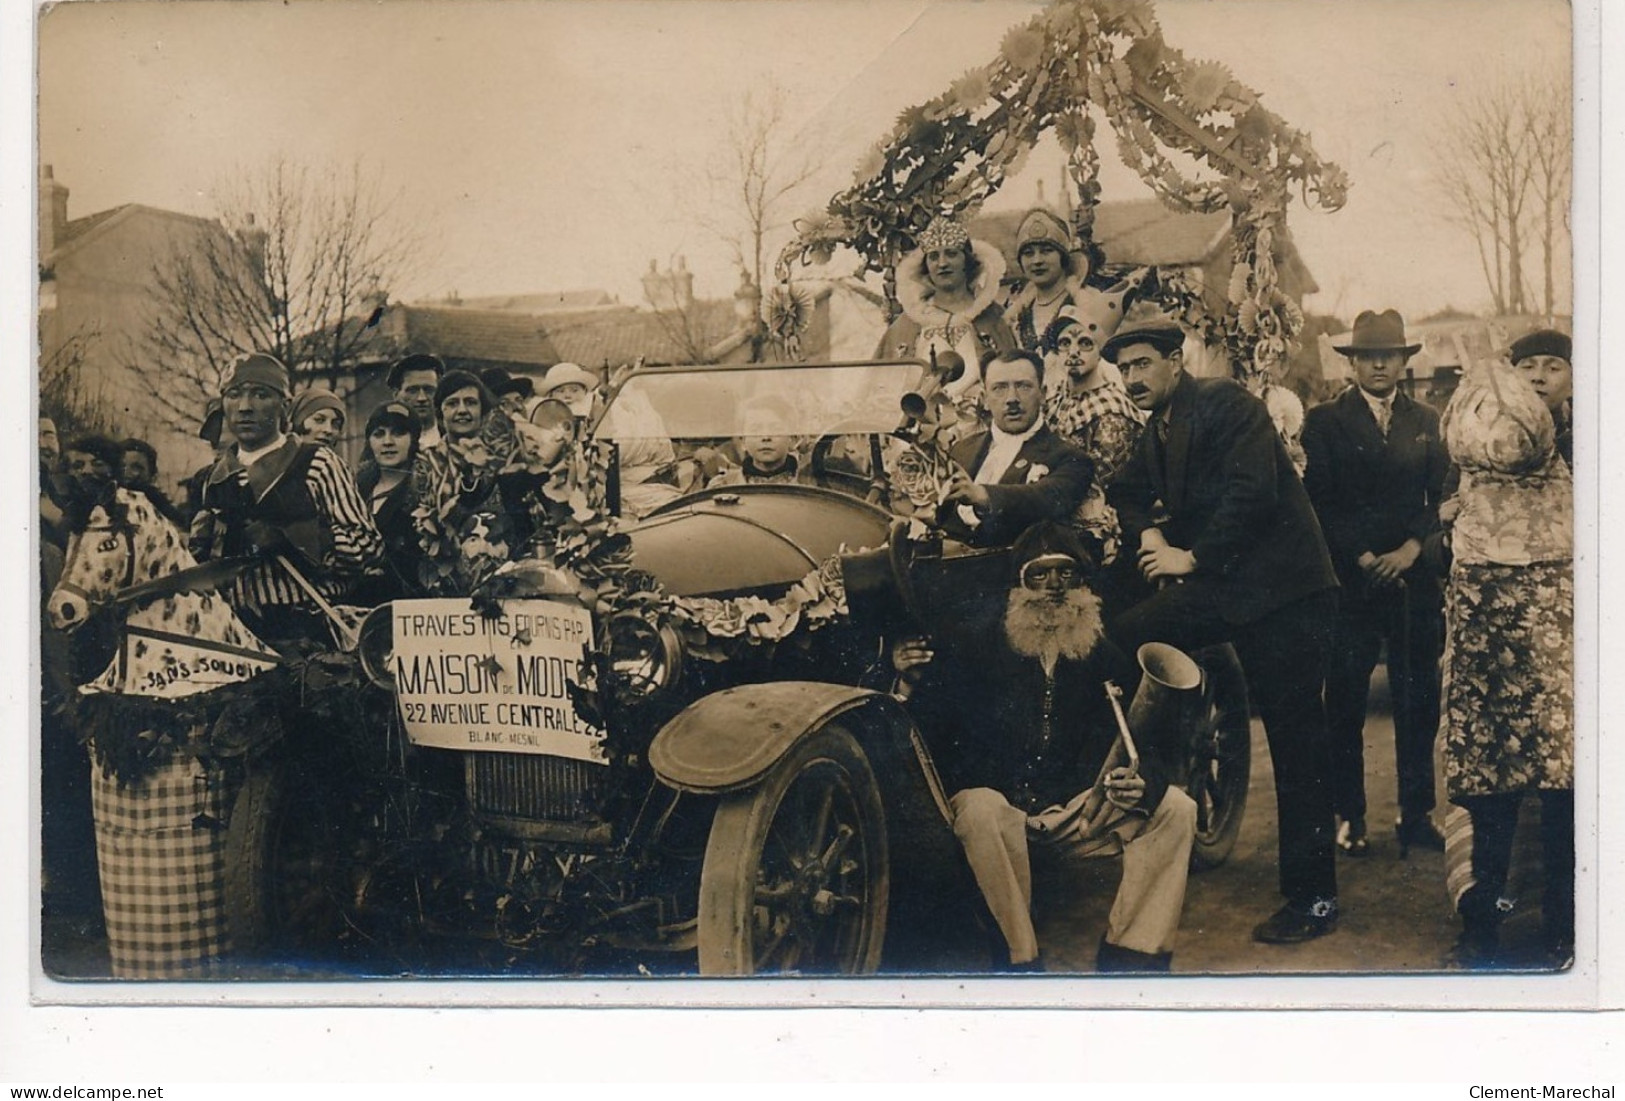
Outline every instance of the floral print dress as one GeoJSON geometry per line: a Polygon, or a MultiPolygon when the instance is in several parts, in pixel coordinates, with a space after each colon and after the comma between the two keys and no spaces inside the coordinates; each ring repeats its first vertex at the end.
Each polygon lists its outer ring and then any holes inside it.
{"type": "Polygon", "coordinates": [[[1443,666],[1443,752],[1446,788],[1450,798],[1572,788],[1574,748],[1572,518],[1572,485],[1568,467],[1556,451],[1552,421],[1531,389],[1509,369],[1492,368],[1470,392],[1465,385],[1445,415],[1444,436],[1462,471],[1459,511],[1452,529],[1453,559],[1445,598],[1446,644],[1443,666]]]}

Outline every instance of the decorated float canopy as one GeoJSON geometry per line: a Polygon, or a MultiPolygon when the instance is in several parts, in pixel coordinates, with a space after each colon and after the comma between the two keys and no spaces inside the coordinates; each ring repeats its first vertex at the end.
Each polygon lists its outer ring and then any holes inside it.
{"type": "Polygon", "coordinates": [[[970,216],[1019,169],[1042,132],[1054,130],[1077,193],[1072,226],[1080,242],[1092,241],[1093,215],[1100,198],[1096,114],[1103,116],[1117,138],[1119,155],[1171,209],[1193,212],[1232,211],[1235,264],[1217,317],[1179,273],[1142,269],[1115,273],[1177,314],[1210,345],[1223,346],[1237,377],[1258,390],[1289,354],[1304,320],[1298,307],[1279,287],[1273,256],[1293,191],[1321,209],[1337,210],[1346,200],[1347,175],[1316,154],[1307,136],[1270,111],[1220,63],[1189,60],[1165,41],[1148,0],[1055,0],[1044,12],[1007,33],[994,60],[963,75],[938,97],[903,111],[892,131],[861,158],[853,186],[833,197],[823,212],[802,221],[777,262],[779,285],[769,303],[769,327],[789,357],[796,357],[805,312],[792,280],[794,265],[828,262],[841,245],[860,253],[863,271],[883,273],[890,317],[897,315],[896,266],[936,216],[970,216]]]}

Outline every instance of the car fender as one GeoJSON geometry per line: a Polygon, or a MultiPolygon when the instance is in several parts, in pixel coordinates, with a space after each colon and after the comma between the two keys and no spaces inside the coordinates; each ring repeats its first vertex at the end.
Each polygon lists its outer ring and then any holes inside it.
{"type": "Polygon", "coordinates": [[[854,732],[860,739],[877,725],[882,729],[909,726],[907,717],[891,698],[876,692],[847,685],[805,681],[781,681],[728,688],[697,700],[668,722],[657,734],[649,750],[649,763],[661,780],[677,790],[692,793],[723,794],[752,786],[795,744],[808,733],[849,712],[874,708],[888,713],[881,721],[867,720],[854,732]]]}
{"type": "MultiPolygon", "coordinates": [[[[968,882],[947,799],[925,740],[904,707],[890,695],[840,684],[782,681],[734,687],[694,702],[659,731],[649,749],[649,763],[661,781],[679,791],[702,795],[725,795],[746,790],[759,783],[798,741],[829,723],[837,721],[857,738],[872,766],[885,812],[891,860],[893,909],[929,924],[928,914],[939,911],[947,894],[968,882]]],[[[899,936],[917,922],[907,919],[898,929],[899,936]]]]}

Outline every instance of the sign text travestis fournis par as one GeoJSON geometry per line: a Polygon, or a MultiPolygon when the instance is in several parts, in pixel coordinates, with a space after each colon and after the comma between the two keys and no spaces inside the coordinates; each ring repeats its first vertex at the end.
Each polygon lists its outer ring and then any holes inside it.
{"type": "Polygon", "coordinates": [[[398,704],[410,738],[416,744],[448,748],[546,754],[602,763],[601,734],[576,713],[570,695],[584,644],[591,640],[591,614],[574,604],[547,600],[504,601],[501,616],[489,618],[472,611],[467,599],[401,600],[393,605],[393,659],[398,704]]]}

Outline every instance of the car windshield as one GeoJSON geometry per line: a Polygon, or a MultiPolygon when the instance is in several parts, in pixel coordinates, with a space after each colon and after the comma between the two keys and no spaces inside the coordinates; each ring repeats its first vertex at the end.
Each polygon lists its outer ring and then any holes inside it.
{"type": "Polygon", "coordinates": [[[751,418],[768,408],[789,434],[813,438],[836,430],[845,433],[886,433],[899,426],[901,397],[916,386],[923,371],[918,363],[859,363],[811,366],[727,366],[660,368],[631,376],[612,399],[594,435],[619,442],[660,437],[670,440],[730,438],[752,431],[751,418]]]}

